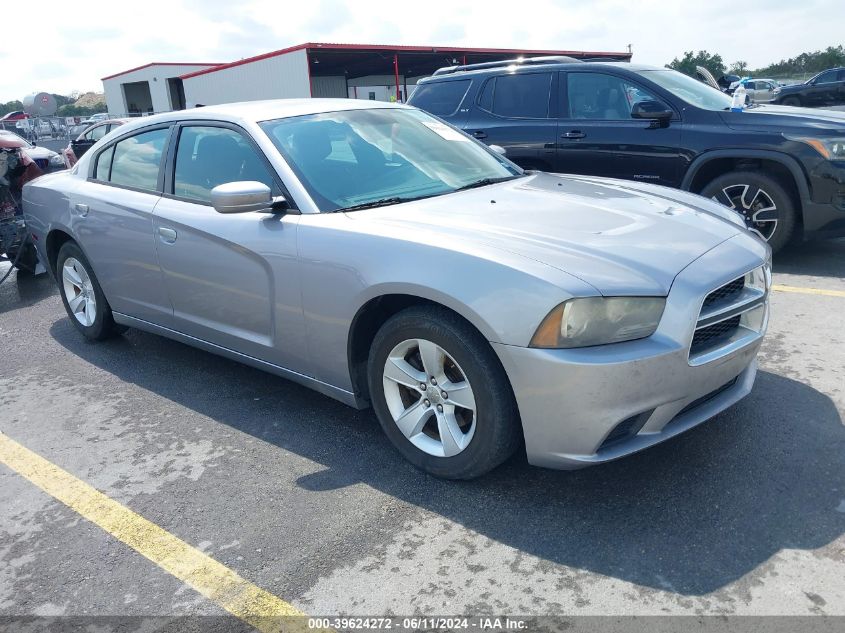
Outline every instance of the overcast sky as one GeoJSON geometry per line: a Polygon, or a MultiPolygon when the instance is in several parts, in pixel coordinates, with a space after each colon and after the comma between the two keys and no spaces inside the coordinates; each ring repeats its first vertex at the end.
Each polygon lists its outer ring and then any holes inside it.
{"type": "Polygon", "coordinates": [[[139,3],[88,1],[78,4],[48,0],[29,13],[20,2],[11,29],[5,29],[0,47],[0,102],[23,98],[28,92],[102,91],[101,77],[153,61],[226,62],[309,41],[379,44],[453,45],[475,47],[624,51],[632,43],[635,62],[663,65],[686,50],[704,49],[721,54],[727,63],[745,59],[753,69],[804,52],[845,43],[845,0],[534,0],[529,3],[470,0],[427,0],[416,2],[389,0],[312,0],[292,2],[284,0],[145,0],[139,3]]]}

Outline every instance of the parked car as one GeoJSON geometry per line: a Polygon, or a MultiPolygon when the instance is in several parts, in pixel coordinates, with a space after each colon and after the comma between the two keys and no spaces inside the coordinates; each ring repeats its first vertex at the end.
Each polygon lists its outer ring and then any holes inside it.
{"type": "Polygon", "coordinates": [[[845,105],[845,68],[834,68],[822,72],[803,83],[779,87],[774,90],[774,102],[782,105],[812,107],[845,105]]]}
{"type": "Polygon", "coordinates": [[[731,90],[731,86],[736,82],[740,80],[740,76],[733,74],[726,74],[721,76],[717,81],[718,85],[722,91],[728,92],[731,90]]]}
{"type": "Polygon", "coordinates": [[[101,121],[85,126],[81,132],[73,139],[73,127],[71,136],[73,140],[68,145],[62,152],[64,163],[67,168],[72,168],[81,157],[98,141],[114,129],[125,123],[130,119],[109,119],[101,121]]]}
{"type": "MultiPolygon", "coordinates": [[[[38,263],[36,250],[27,239],[27,231],[20,206],[22,186],[27,182],[40,176],[42,172],[27,154],[29,145],[24,139],[13,133],[0,130],[0,261],[8,261],[20,271],[36,272],[38,263]]],[[[8,275],[8,270],[0,277],[0,281],[8,275]]]]}
{"type": "Polygon", "coordinates": [[[494,67],[460,67],[441,70],[420,83],[408,102],[438,116],[487,143],[504,147],[510,159],[528,169],[629,179],[680,188],[720,201],[740,214],[748,226],[778,250],[794,238],[844,235],[845,227],[845,113],[758,105],[737,113],[730,111],[732,98],[676,71],[626,63],[522,61],[508,61],[494,67]]]}
{"type": "Polygon", "coordinates": [[[91,126],[91,124],[81,123],[73,125],[68,129],[68,134],[70,137],[75,139],[91,126]]]}
{"type": "Polygon", "coordinates": [[[746,88],[747,102],[752,103],[771,103],[774,99],[774,92],[780,86],[774,79],[744,78],[741,80],[732,84],[727,93],[732,94],[741,83],[746,88]]]}
{"type": "Polygon", "coordinates": [[[170,337],[286,377],[358,408],[372,405],[388,438],[406,458],[429,473],[448,478],[474,478],[506,460],[524,440],[530,463],[569,469],[609,461],[649,447],[703,422],[749,393],[756,373],[755,359],[767,324],[770,250],[729,210],[705,198],[644,183],[525,172],[499,154],[426,113],[404,105],[351,100],[302,99],[234,104],[150,116],[121,126],[96,143],[71,171],[42,177],[24,187],[24,213],[40,256],[56,277],[70,321],[87,339],[100,340],[131,326],[170,337]]]}
{"type": "Polygon", "coordinates": [[[64,161],[59,154],[48,149],[29,142],[21,136],[13,132],[0,129],[0,139],[9,142],[21,142],[22,151],[32,159],[42,172],[46,172],[58,169],[63,169],[65,166],[64,161]]]}

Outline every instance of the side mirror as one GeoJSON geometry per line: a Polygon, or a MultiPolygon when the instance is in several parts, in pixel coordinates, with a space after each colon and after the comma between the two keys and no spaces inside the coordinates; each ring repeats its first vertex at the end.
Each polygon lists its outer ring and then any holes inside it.
{"type": "Polygon", "coordinates": [[[646,100],[635,103],[632,109],[631,117],[635,119],[651,120],[666,123],[674,116],[674,112],[661,102],[652,100],[646,100]]]}
{"type": "Polygon", "coordinates": [[[500,155],[505,156],[506,154],[506,149],[503,147],[498,145],[492,144],[494,145],[489,145],[489,148],[496,153],[500,155]]]}
{"type": "Polygon", "coordinates": [[[278,199],[274,200],[271,195],[271,189],[266,185],[256,181],[238,181],[219,185],[213,188],[210,195],[212,205],[217,212],[225,214],[240,213],[259,211],[271,211],[274,204],[283,201],[278,199]]]}

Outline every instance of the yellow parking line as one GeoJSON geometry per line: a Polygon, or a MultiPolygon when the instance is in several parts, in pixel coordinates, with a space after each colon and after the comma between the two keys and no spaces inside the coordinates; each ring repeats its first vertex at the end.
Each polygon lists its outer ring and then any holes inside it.
{"type": "Polygon", "coordinates": [[[845,291],[822,289],[791,286],[786,285],[774,284],[772,286],[772,290],[782,292],[806,294],[839,297],[845,297],[845,291]]]}
{"type": "Polygon", "coordinates": [[[246,580],[229,568],[112,499],[5,435],[0,434],[0,462],[79,514],[98,526],[233,615],[265,633],[302,628],[306,629],[299,620],[282,623],[281,617],[305,615],[290,604],[246,580]]]}

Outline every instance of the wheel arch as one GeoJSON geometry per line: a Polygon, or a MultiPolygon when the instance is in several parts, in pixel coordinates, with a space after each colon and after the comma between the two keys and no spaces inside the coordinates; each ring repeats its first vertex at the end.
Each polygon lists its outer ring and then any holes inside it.
{"type": "Polygon", "coordinates": [[[79,243],[65,227],[58,226],[50,229],[45,239],[45,252],[50,271],[52,275],[57,276],[57,262],[58,254],[61,248],[66,242],[71,241],[75,243],[84,253],[85,251],[79,243]]]}
{"type": "Polygon", "coordinates": [[[405,288],[401,290],[384,288],[381,292],[369,297],[357,310],[350,324],[347,341],[347,358],[351,381],[356,400],[361,407],[369,406],[369,390],[367,382],[367,365],[372,342],[381,326],[391,317],[405,309],[415,306],[431,306],[446,309],[466,322],[488,341],[497,339],[490,325],[474,312],[468,315],[466,306],[459,306],[454,302],[442,297],[434,297],[423,289],[411,290],[405,288]]]}
{"type": "Polygon", "coordinates": [[[804,201],[810,199],[810,192],[807,177],[800,165],[794,158],[780,152],[763,150],[714,150],[698,156],[689,167],[681,183],[681,189],[694,193],[698,193],[715,178],[732,171],[760,170],[776,178],[787,190],[793,199],[798,215],[797,219],[803,227],[804,201]]]}

